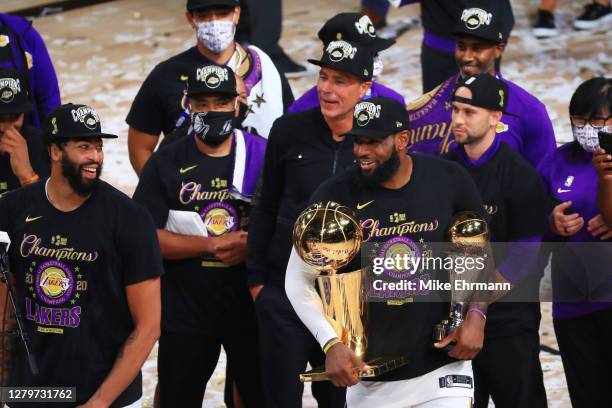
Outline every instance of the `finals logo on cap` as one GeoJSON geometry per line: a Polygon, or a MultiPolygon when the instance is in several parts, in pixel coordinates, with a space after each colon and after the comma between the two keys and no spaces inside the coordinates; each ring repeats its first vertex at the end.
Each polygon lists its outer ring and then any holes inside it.
{"type": "Polygon", "coordinates": [[[354,59],[354,58],[358,50],[346,41],[332,41],[327,45],[326,50],[329,56],[329,59],[334,62],[339,62],[345,59],[354,59]]]}
{"type": "Polygon", "coordinates": [[[196,72],[196,77],[197,81],[203,82],[207,87],[211,89],[215,89],[219,87],[223,81],[228,81],[229,75],[227,68],[222,67],[218,66],[211,65],[198,68],[196,72]]]}
{"type": "Polygon", "coordinates": [[[363,15],[359,20],[355,22],[355,26],[359,34],[365,34],[371,37],[376,37],[376,31],[374,26],[370,18],[366,15],[363,15]]]}
{"type": "Polygon", "coordinates": [[[93,108],[86,106],[82,106],[78,108],[71,110],[72,117],[75,123],[82,123],[86,128],[91,130],[95,130],[100,122],[99,117],[97,113],[93,108]]]}
{"type": "Polygon", "coordinates": [[[4,103],[11,103],[14,99],[15,95],[21,92],[21,88],[19,79],[11,78],[0,78],[0,100],[4,103]]]}
{"type": "Polygon", "coordinates": [[[462,14],[461,21],[465,22],[465,26],[470,30],[475,30],[479,28],[483,25],[490,25],[493,15],[485,10],[478,8],[470,8],[464,10],[462,14]]]}
{"type": "Polygon", "coordinates": [[[355,106],[354,115],[357,125],[362,127],[367,125],[372,119],[380,117],[381,110],[381,106],[370,102],[361,102],[355,106]]]}

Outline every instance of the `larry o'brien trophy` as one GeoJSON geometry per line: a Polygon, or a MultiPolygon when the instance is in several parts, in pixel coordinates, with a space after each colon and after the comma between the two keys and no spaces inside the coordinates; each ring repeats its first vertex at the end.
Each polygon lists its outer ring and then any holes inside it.
{"type": "MultiPolygon", "coordinates": [[[[486,248],[489,241],[488,225],[482,217],[475,213],[467,211],[456,214],[451,221],[451,225],[448,231],[448,237],[451,244],[451,251],[449,255],[453,257],[485,256],[486,248]]],[[[458,293],[455,289],[455,281],[457,278],[457,273],[453,270],[449,270],[449,281],[451,285],[451,308],[449,318],[436,325],[434,329],[434,341],[439,342],[460,326],[464,320],[464,302],[468,300],[469,292],[466,296],[465,290],[458,293]]],[[[462,277],[466,280],[472,280],[468,277],[462,277]]]]}
{"type": "MultiPolygon", "coordinates": [[[[312,204],[302,212],[296,221],[293,232],[293,244],[298,255],[307,264],[320,272],[317,283],[325,315],[340,340],[362,359],[366,356],[368,343],[367,338],[367,297],[365,291],[363,275],[361,270],[341,274],[337,274],[337,270],[347,265],[359,253],[363,236],[361,228],[352,210],[345,206],[332,202],[312,204]]],[[[359,378],[369,378],[378,376],[406,364],[406,358],[379,358],[369,358],[366,364],[371,368],[359,373],[359,378]]],[[[325,381],[330,379],[323,368],[314,369],[300,375],[300,382],[325,381]]]]}

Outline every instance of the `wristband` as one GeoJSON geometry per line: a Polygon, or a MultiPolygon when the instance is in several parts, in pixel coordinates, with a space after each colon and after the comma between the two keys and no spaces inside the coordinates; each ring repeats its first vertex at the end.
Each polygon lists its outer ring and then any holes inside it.
{"type": "Polygon", "coordinates": [[[20,182],[21,186],[25,186],[36,182],[39,181],[40,177],[39,178],[38,174],[34,174],[34,176],[24,180],[20,180],[20,182]]]}
{"type": "Polygon", "coordinates": [[[326,343],[323,347],[323,351],[325,354],[336,344],[341,343],[341,340],[336,337],[337,338],[333,338],[326,343]]]}
{"type": "Polygon", "coordinates": [[[473,312],[477,313],[478,314],[486,321],[487,318],[485,313],[483,312],[479,309],[475,307],[473,307],[468,310],[468,313],[473,312]]]}

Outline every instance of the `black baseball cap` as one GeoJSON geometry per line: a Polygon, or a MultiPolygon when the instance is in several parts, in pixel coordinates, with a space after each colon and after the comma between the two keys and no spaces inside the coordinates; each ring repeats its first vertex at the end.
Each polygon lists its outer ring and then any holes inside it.
{"type": "Polygon", "coordinates": [[[99,117],[96,111],[89,106],[69,103],[60,106],[53,110],[46,118],[43,125],[44,136],[48,144],[69,139],[100,138],[117,138],[116,135],[101,132],[101,125],[99,117]]]}
{"type": "Polygon", "coordinates": [[[225,94],[234,96],[238,95],[235,74],[231,68],[215,64],[204,64],[206,65],[197,66],[188,76],[186,92],[188,96],[196,94],[225,94]]]}
{"type": "Polygon", "coordinates": [[[470,105],[495,111],[500,111],[504,112],[507,106],[508,98],[508,85],[503,81],[489,74],[484,73],[473,76],[470,76],[460,80],[457,84],[453,92],[452,100],[470,105]],[[457,89],[464,87],[471,91],[472,95],[472,99],[455,96],[457,89]]]}
{"type": "Polygon", "coordinates": [[[323,67],[328,67],[353,74],[363,81],[371,81],[373,70],[373,54],[367,49],[346,41],[340,40],[330,42],[326,46],[323,55],[320,60],[309,59],[308,62],[323,67]]]}
{"type": "Polygon", "coordinates": [[[453,33],[456,37],[464,35],[479,38],[494,43],[505,43],[509,40],[510,33],[514,24],[514,15],[509,1],[499,1],[482,0],[478,1],[470,1],[466,2],[466,6],[457,18],[453,33]]]}
{"type": "Polygon", "coordinates": [[[359,46],[369,48],[375,52],[379,52],[388,48],[396,42],[394,40],[384,39],[377,37],[376,31],[372,22],[368,16],[360,13],[352,13],[347,12],[340,13],[328,20],[318,32],[318,37],[326,46],[330,41],[342,40],[356,44],[359,46]]]}
{"type": "Polygon", "coordinates": [[[26,113],[33,110],[33,106],[30,100],[28,90],[22,74],[18,71],[13,69],[0,69],[0,114],[6,114],[4,113],[15,114],[26,113]]]}
{"type": "Polygon", "coordinates": [[[409,118],[408,113],[404,105],[394,99],[386,97],[376,97],[357,103],[354,109],[353,122],[353,128],[345,135],[373,138],[384,138],[390,135],[409,129],[409,118]]]}
{"type": "Polygon", "coordinates": [[[191,12],[200,9],[212,7],[217,6],[228,6],[235,7],[240,6],[239,0],[188,0],[186,6],[187,10],[191,12]]]}

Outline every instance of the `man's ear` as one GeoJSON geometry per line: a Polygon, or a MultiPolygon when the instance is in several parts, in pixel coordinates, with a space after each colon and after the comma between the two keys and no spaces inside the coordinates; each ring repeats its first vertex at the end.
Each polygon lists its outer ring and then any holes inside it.
{"type": "Polygon", "coordinates": [[[238,25],[239,20],[240,22],[241,8],[238,6],[234,8],[234,24],[237,25],[238,25]]]}
{"type": "Polygon", "coordinates": [[[61,156],[63,153],[62,151],[57,144],[53,143],[50,143],[48,147],[49,155],[51,159],[52,163],[54,161],[59,161],[61,160],[61,156]]]}
{"type": "Polygon", "coordinates": [[[186,11],[185,14],[187,20],[190,26],[194,29],[196,28],[195,20],[192,13],[190,11],[186,11]]]}
{"type": "Polygon", "coordinates": [[[395,134],[395,144],[396,150],[397,150],[401,152],[405,152],[408,146],[409,138],[409,132],[407,129],[395,134]]]}
{"type": "Polygon", "coordinates": [[[497,126],[501,121],[503,114],[501,111],[491,111],[490,120],[490,125],[495,128],[497,127],[497,126]]]}
{"type": "Polygon", "coordinates": [[[362,82],[360,86],[360,99],[363,99],[364,95],[365,96],[372,85],[372,82],[370,81],[366,81],[368,82],[362,82]]]}
{"type": "Polygon", "coordinates": [[[499,59],[502,55],[505,50],[506,44],[507,43],[497,43],[495,47],[495,55],[496,59],[499,59]]]}

